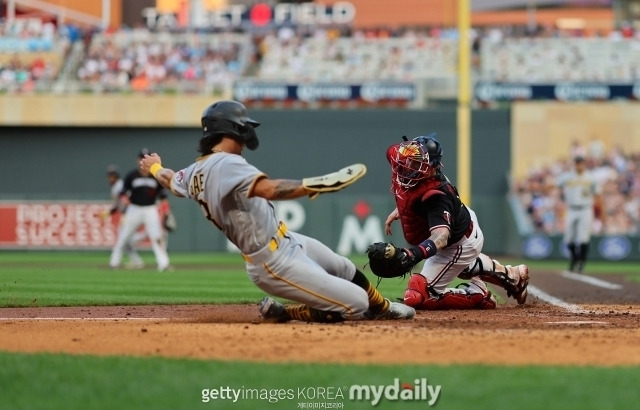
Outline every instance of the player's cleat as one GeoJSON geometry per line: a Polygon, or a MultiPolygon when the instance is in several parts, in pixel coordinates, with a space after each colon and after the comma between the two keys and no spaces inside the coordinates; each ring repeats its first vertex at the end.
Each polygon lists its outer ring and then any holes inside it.
{"type": "Polygon", "coordinates": [[[158,272],[172,272],[176,269],[171,265],[166,266],[161,268],[158,268],[158,272]]]}
{"type": "Polygon", "coordinates": [[[283,304],[268,296],[266,296],[261,300],[259,307],[259,311],[262,317],[265,321],[274,322],[282,322],[286,321],[285,308],[283,304]]]}
{"type": "Polygon", "coordinates": [[[508,292],[508,296],[515,298],[518,304],[524,304],[526,301],[528,295],[529,271],[528,267],[525,265],[521,265],[513,266],[507,265],[506,267],[509,277],[514,280],[519,279],[515,286],[516,290],[511,292],[508,292]]]}
{"type": "Polygon", "coordinates": [[[370,319],[379,320],[393,320],[410,319],[415,316],[415,309],[402,303],[394,302],[390,301],[388,310],[377,315],[371,315],[370,319]]]}

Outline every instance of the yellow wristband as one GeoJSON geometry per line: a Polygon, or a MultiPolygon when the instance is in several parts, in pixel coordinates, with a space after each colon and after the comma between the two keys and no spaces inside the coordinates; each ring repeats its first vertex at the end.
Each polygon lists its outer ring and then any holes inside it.
{"type": "Polygon", "coordinates": [[[159,163],[155,163],[153,164],[152,164],[149,170],[150,174],[155,178],[157,173],[158,172],[162,169],[163,169],[162,165],[159,163]]]}

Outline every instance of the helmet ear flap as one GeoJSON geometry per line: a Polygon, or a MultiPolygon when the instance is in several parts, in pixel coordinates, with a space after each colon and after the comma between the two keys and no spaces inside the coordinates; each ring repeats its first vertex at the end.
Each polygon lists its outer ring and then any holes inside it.
{"type": "Polygon", "coordinates": [[[243,127],[246,129],[243,135],[244,142],[249,150],[256,150],[259,145],[259,141],[256,133],[254,128],[255,127],[248,123],[243,127]]]}

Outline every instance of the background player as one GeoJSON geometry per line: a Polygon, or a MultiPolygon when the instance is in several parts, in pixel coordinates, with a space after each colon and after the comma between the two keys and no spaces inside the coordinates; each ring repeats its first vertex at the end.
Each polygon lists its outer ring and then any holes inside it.
{"type": "Polygon", "coordinates": [[[149,172],[176,195],[193,199],[201,206],[205,216],[233,243],[241,250],[249,277],[260,288],[269,294],[303,303],[299,305],[284,305],[267,296],[260,303],[260,312],[265,319],[280,322],[295,320],[314,322],[338,322],[347,319],[411,319],[415,312],[413,308],[384,299],[350,260],[334,252],[316,239],[288,230],[284,223],[278,220],[271,200],[284,200],[317,195],[317,191],[309,189],[306,184],[307,179],[299,180],[272,179],[245,160],[242,154],[244,147],[254,151],[260,144],[254,129],[261,124],[249,118],[245,105],[234,101],[219,101],[206,108],[201,119],[203,133],[198,150],[203,156],[194,163],[177,172],[161,166],[161,158],[156,154],[144,157],[140,164],[141,173],[149,172]]]}
{"type": "Polygon", "coordinates": [[[566,206],[564,241],[568,249],[570,257],[569,271],[582,273],[588,256],[594,210],[594,204],[602,209],[600,190],[596,180],[586,168],[585,158],[577,155],[574,159],[574,169],[559,176],[556,183],[561,188],[566,206]]]}
{"type": "MultiPolygon", "coordinates": [[[[118,238],[111,254],[110,265],[114,270],[120,266],[123,252],[131,239],[140,226],[144,226],[151,243],[159,272],[170,270],[170,263],[163,231],[162,221],[158,209],[157,202],[167,201],[167,193],[157,180],[146,173],[134,169],[126,175],[120,195],[120,200],[126,204],[123,227],[119,232],[118,238]]],[[[139,160],[150,152],[145,148],[138,155],[139,160]]],[[[168,209],[168,204],[162,206],[168,209]]]]}
{"type": "MultiPolygon", "coordinates": [[[[112,203],[111,209],[102,215],[105,220],[109,216],[113,217],[118,214],[119,215],[117,236],[121,236],[121,232],[124,227],[124,211],[126,207],[121,201],[120,198],[124,182],[117,169],[114,165],[110,165],[107,169],[107,178],[110,188],[110,195],[112,203]]],[[[144,267],[144,262],[136,250],[136,244],[147,237],[146,231],[138,229],[132,236],[130,240],[125,245],[124,252],[128,255],[129,260],[125,265],[126,268],[133,269],[140,269],[144,267]]]]}
{"type": "Polygon", "coordinates": [[[485,281],[495,284],[503,288],[521,304],[526,301],[529,276],[527,265],[505,266],[481,252],[484,240],[475,212],[462,203],[456,189],[441,171],[443,151],[440,143],[433,134],[390,146],[385,153],[392,169],[392,179],[391,190],[394,195],[397,206],[388,217],[385,224],[385,232],[390,235],[393,221],[400,219],[404,236],[411,247],[399,250],[396,255],[406,262],[407,270],[426,258],[421,273],[411,275],[404,297],[405,303],[418,309],[432,310],[443,309],[492,309],[496,307],[495,299],[488,290],[485,281]],[[471,280],[456,289],[448,287],[456,277],[471,280]]]}

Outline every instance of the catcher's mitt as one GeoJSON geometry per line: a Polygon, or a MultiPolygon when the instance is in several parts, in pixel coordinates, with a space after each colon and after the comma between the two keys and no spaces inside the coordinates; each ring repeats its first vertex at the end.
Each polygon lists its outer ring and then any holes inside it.
{"type": "Polygon", "coordinates": [[[351,184],[365,175],[367,170],[364,164],[357,163],[344,168],[338,171],[321,176],[304,178],[301,183],[307,190],[314,191],[309,195],[310,199],[315,199],[320,193],[337,191],[342,189],[351,184]]]}
{"type": "Polygon", "coordinates": [[[391,243],[378,242],[371,245],[367,248],[367,254],[371,271],[377,276],[384,278],[390,278],[403,276],[409,272],[422,259],[407,249],[397,248],[391,243]]]}

